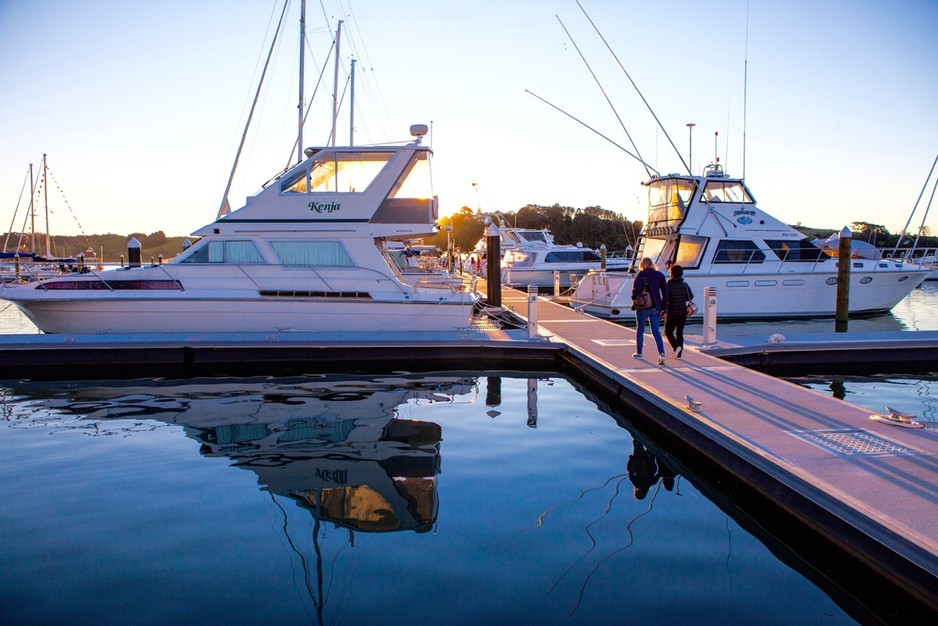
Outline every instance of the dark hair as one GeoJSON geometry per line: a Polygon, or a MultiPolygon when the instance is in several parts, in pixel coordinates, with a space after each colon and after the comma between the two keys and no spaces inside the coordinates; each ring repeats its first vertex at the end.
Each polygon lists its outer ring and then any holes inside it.
{"type": "Polygon", "coordinates": [[[670,273],[673,278],[681,278],[683,275],[683,268],[679,265],[675,264],[670,267],[670,273]]]}

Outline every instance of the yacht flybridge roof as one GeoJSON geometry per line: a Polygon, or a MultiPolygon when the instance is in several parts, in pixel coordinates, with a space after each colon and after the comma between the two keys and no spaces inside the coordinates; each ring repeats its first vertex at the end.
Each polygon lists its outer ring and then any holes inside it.
{"type": "Polygon", "coordinates": [[[350,236],[382,237],[423,235],[435,232],[439,204],[433,193],[429,162],[432,151],[419,143],[419,135],[417,141],[399,145],[315,147],[304,150],[308,158],[281,175],[255,195],[247,198],[245,205],[195,232],[198,236],[258,232],[341,231],[350,236]]]}

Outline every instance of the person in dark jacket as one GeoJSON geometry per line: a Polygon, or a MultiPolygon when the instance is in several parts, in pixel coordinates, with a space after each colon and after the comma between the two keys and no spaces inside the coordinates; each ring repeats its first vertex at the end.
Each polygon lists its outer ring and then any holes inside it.
{"type": "Polygon", "coordinates": [[[683,332],[687,319],[687,302],[693,300],[693,293],[689,286],[683,279],[683,267],[675,264],[670,267],[671,278],[667,282],[668,304],[666,308],[665,329],[666,336],[676,358],[681,358],[684,344],[683,332]]]}
{"type": "Polygon", "coordinates": [[[640,265],[641,271],[637,274],[633,283],[632,295],[633,299],[646,287],[651,297],[652,305],[649,309],[636,310],[636,353],[632,356],[641,360],[643,347],[644,332],[646,324],[650,322],[652,333],[659,353],[658,364],[663,366],[665,357],[663,342],[660,330],[661,319],[660,314],[668,307],[668,298],[665,278],[656,268],[654,262],[647,257],[642,259],[640,265]]]}

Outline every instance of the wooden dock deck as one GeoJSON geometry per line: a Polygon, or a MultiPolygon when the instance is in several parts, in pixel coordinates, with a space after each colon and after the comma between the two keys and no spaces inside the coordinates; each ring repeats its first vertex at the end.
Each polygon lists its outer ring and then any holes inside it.
{"type": "MultiPolygon", "coordinates": [[[[635,359],[635,329],[585,315],[542,296],[538,301],[537,318],[541,334],[563,344],[582,373],[615,393],[625,404],[654,414],[671,430],[762,491],[772,494],[789,512],[805,520],[876,571],[894,573],[896,585],[913,587],[930,611],[938,612],[938,431],[938,423],[919,429],[903,428],[870,420],[871,410],[716,358],[687,341],[682,359],[674,359],[665,338],[666,364],[658,367],[654,339],[646,330],[643,360],[635,359]],[[697,412],[688,407],[687,395],[700,404],[697,412]]],[[[502,291],[502,304],[524,315],[527,309],[527,293],[507,289],[502,291]]]]}

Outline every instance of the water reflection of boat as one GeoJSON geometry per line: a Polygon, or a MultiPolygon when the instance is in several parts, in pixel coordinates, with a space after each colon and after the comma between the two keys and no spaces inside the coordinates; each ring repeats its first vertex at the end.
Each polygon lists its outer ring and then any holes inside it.
{"type": "MultiPolygon", "coordinates": [[[[441,426],[431,422],[398,418],[399,407],[413,401],[450,402],[453,395],[471,392],[475,380],[452,377],[411,379],[399,377],[333,380],[326,378],[254,379],[220,383],[205,381],[155,381],[151,383],[82,387],[63,395],[53,389],[42,403],[48,409],[105,423],[115,420],[154,420],[183,427],[188,436],[200,443],[203,455],[231,458],[235,467],[254,472],[262,489],[293,500],[323,522],[362,532],[427,531],[435,524],[437,512],[436,476],[440,468],[441,426]]],[[[41,397],[42,384],[30,384],[30,393],[41,397]]]]}

